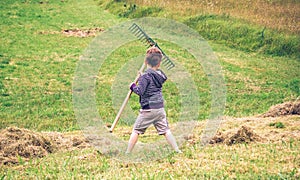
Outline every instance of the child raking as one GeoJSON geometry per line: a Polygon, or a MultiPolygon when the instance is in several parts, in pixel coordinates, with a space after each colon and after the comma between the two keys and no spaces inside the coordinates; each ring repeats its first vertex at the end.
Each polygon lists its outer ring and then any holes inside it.
{"type": "Polygon", "coordinates": [[[166,113],[164,107],[164,100],[162,94],[162,90],[163,84],[167,79],[167,77],[162,70],[159,69],[162,59],[162,52],[155,46],[148,49],[146,53],[145,62],[147,66],[147,70],[139,77],[138,84],[132,83],[129,88],[140,97],[140,101],[141,109],[133,127],[133,130],[129,140],[127,149],[126,153],[130,153],[133,149],[137,141],[140,134],[144,134],[148,127],[153,124],[157,131],[159,135],[164,135],[168,143],[171,145],[175,152],[182,153],[179,149],[175,139],[170,130],[166,116],[166,113]]]}

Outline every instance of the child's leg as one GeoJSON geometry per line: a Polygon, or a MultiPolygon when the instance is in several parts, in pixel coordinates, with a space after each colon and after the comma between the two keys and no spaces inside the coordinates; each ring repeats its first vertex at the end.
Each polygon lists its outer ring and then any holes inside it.
{"type": "Polygon", "coordinates": [[[176,152],[181,153],[182,153],[181,150],[180,151],[176,142],[176,140],[170,130],[169,130],[164,134],[167,141],[172,147],[176,152]]]}
{"type": "Polygon", "coordinates": [[[132,132],[132,133],[129,140],[127,149],[126,153],[130,153],[134,147],[138,139],[139,134],[138,134],[134,132],[132,132]]]}

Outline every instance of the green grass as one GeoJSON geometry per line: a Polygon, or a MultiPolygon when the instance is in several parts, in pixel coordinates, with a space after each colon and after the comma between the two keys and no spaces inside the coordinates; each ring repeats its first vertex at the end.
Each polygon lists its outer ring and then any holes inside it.
{"type": "MultiPolygon", "coordinates": [[[[69,1],[56,0],[52,1],[7,0],[0,2],[0,15],[1,21],[0,38],[1,42],[0,51],[0,129],[10,126],[16,126],[38,131],[71,131],[80,129],[73,111],[72,92],[73,79],[79,57],[94,37],[68,37],[61,32],[65,29],[87,29],[99,26],[105,30],[129,18],[147,15],[162,16],[171,12],[157,7],[144,7],[139,9],[136,16],[124,8],[121,15],[119,9],[115,9],[115,16],[103,8],[120,7],[113,3],[100,6],[98,1],[87,0],[69,1]]],[[[167,158],[143,164],[125,163],[119,162],[99,154],[93,149],[77,150],[70,152],[59,152],[40,159],[35,159],[25,163],[20,157],[20,165],[0,166],[0,179],[79,179],[83,178],[92,179],[119,179],[127,177],[131,179],[183,179],[187,178],[204,179],[293,179],[297,173],[299,166],[293,166],[299,163],[299,140],[280,141],[280,143],[227,146],[209,146],[204,148],[197,144],[184,146],[182,155],[171,154],[167,158]]],[[[267,29],[265,42],[257,41],[263,28],[259,26],[252,26],[236,18],[212,14],[204,15],[182,17],[181,21],[193,28],[206,38],[217,56],[222,67],[226,82],[227,94],[226,108],[224,114],[228,116],[240,117],[256,115],[265,112],[272,105],[299,98],[300,61],[295,47],[300,45],[298,36],[282,33],[267,29]],[[243,33],[238,35],[233,31],[239,27],[243,33]],[[244,32],[249,36],[243,37],[244,32]],[[231,26],[227,25],[228,19],[231,26]]],[[[112,102],[112,90],[118,71],[132,58],[145,51],[145,47],[134,42],[115,50],[103,65],[96,83],[97,102],[99,113],[106,123],[111,123],[116,114],[112,102]]],[[[199,120],[208,119],[211,99],[208,80],[201,67],[195,63],[195,59],[186,51],[174,44],[158,40],[163,46],[164,50],[185,67],[190,72],[199,92],[201,105],[199,112],[199,120]]],[[[172,82],[166,82],[164,93],[167,103],[166,107],[171,124],[177,121],[179,105],[178,90],[172,82]]],[[[128,105],[137,113],[139,108],[138,97],[133,95],[128,105]]],[[[130,130],[125,121],[121,121],[119,125],[130,130]]],[[[134,69],[129,76],[135,76],[136,72],[134,69]]]]}
{"type": "MultiPolygon", "coordinates": [[[[147,16],[154,17],[171,18],[184,23],[199,32],[199,34],[207,40],[211,40],[218,43],[225,44],[229,47],[247,52],[258,52],[269,55],[276,56],[292,56],[300,59],[299,48],[300,40],[297,29],[299,29],[294,23],[293,21],[297,21],[295,16],[282,15],[286,20],[280,23],[278,29],[274,28],[271,22],[276,20],[273,15],[265,18],[265,14],[261,12],[252,12],[252,10],[248,10],[249,15],[243,11],[240,3],[233,5],[232,4],[235,14],[241,15],[238,17],[234,16],[230,16],[230,13],[222,12],[223,10],[213,13],[209,13],[209,5],[203,5],[203,2],[186,1],[187,5],[178,6],[178,4],[183,2],[170,1],[165,4],[157,0],[150,5],[146,2],[134,1],[107,1],[103,0],[99,3],[111,12],[121,17],[138,18],[147,16]],[[279,27],[285,27],[284,22],[291,21],[293,27],[296,26],[295,30],[288,33],[286,31],[282,31],[279,27]],[[265,25],[251,23],[251,16],[259,16],[263,20],[265,25]],[[178,10],[175,9],[180,9],[183,11],[183,15],[178,15],[178,10]],[[199,6],[195,13],[189,14],[192,10],[199,6]]],[[[289,3],[287,7],[285,5],[281,4],[279,8],[292,14],[298,8],[288,8],[288,6],[297,6],[295,1],[295,4],[289,3]]],[[[268,6],[268,2],[255,2],[254,5],[260,7],[266,5],[266,9],[279,5],[270,3],[268,6]]],[[[226,2],[226,0],[219,3],[220,9],[228,9],[228,4],[235,3],[230,1],[226,2]]],[[[210,3],[215,6],[214,2],[210,3]]],[[[215,2],[217,6],[219,2],[215,2]]]]}
{"type": "Polygon", "coordinates": [[[272,179],[292,179],[296,177],[297,169],[295,165],[300,162],[295,152],[299,149],[299,141],[294,141],[289,143],[267,144],[240,144],[233,146],[209,146],[204,148],[198,145],[195,145],[184,150],[183,155],[178,155],[170,154],[167,158],[145,163],[132,163],[120,162],[103,156],[99,154],[93,149],[77,150],[71,152],[50,154],[47,157],[26,162],[18,166],[4,167],[0,172],[7,179],[79,179],[183,179],[187,178],[200,179],[272,179]],[[289,160],[289,167],[285,167],[289,160]]]}
{"type": "Polygon", "coordinates": [[[274,56],[288,56],[288,55],[300,58],[299,51],[299,36],[295,35],[289,35],[285,33],[272,30],[265,27],[254,25],[249,26],[249,22],[228,16],[224,15],[201,15],[194,17],[192,17],[185,21],[186,24],[196,30],[205,38],[223,44],[225,44],[230,47],[236,49],[246,52],[258,52],[274,56]]]}
{"type": "MultiPolygon", "coordinates": [[[[1,72],[0,77],[1,94],[0,98],[1,110],[0,122],[2,128],[12,125],[39,130],[46,130],[67,131],[79,128],[76,122],[72,107],[72,81],[78,59],[93,37],[82,38],[78,37],[68,37],[60,32],[64,29],[87,29],[93,27],[100,27],[105,29],[121,21],[121,19],[106,12],[94,2],[87,2],[55,1],[40,3],[36,1],[10,1],[2,5],[1,16],[3,23],[1,30],[1,40],[5,45],[1,46],[0,61],[1,72]]],[[[242,51],[229,43],[227,47],[218,40],[211,39],[209,43],[218,57],[224,71],[227,89],[227,102],[225,114],[238,117],[254,115],[264,112],[272,105],[295,99],[299,96],[299,85],[298,80],[300,76],[298,69],[300,64],[297,58],[283,56],[279,57],[270,56],[255,52],[242,51]]],[[[132,57],[143,51],[143,46],[136,43],[137,47],[130,49],[119,48],[110,58],[119,60],[117,65],[106,62],[103,66],[108,71],[102,70],[99,75],[104,78],[98,81],[97,100],[101,117],[109,122],[113,120],[116,113],[111,104],[111,90],[112,82],[118,70],[127,60],[121,57],[132,57]]],[[[198,119],[206,119],[209,114],[210,103],[209,86],[205,75],[200,67],[195,68],[192,56],[175,45],[163,42],[164,50],[174,58],[182,62],[187,70],[191,73],[200,93],[201,108],[198,119]]],[[[171,121],[176,121],[177,104],[178,100],[171,98],[174,86],[170,83],[166,84],[165,95],[168,102],[169,116],[171,121]]],[[[133,97],[131,104],[134,110],[138,110],[137,97],[133,97]]],[[[215,18],[221,23],[222,19],[215,18]]],[[[232,19],[232,23],[239,24],[232,19]]],[[[210,28],[214,31],[214,25],[210,28]]]]}
{"type": "Polygon", "coordinates": [[[112,15],[103,11],[93,2],[75,1],[77,2],[56,0],[58,1],[46,1],[41,4],[40,1],[6,1],[1,2],[1,17],[2,23],[0,36],[2,44],[0,52],[1,72],[0,79],[1,91],[0,102],[1,108],[0,123],[2,128],[12,125],[34,129],[43,130],[51,130],[66,131],[74,129],[78,129],[72,108],[72,86],[73,74],[79,57],[90,42],[93,37],[84,38],[78,37],[67,37],[61,33],[62,30],[75,28],[86,29],[94,27],[107,28],[120,21],[112,15]]]}

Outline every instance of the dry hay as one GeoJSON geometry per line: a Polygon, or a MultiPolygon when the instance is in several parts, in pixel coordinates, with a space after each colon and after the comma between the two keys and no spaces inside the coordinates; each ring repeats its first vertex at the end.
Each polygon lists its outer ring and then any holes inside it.
{"type": "Polygon", "coordinates": [[[7,164],[11,163],[15,164],[19,162],[18,157],[20,157],[25,160],[29,159],[33,157],[43,157],[50,153],[55,152],[56,148],[55,144],[48,138],[44,136],[40,133],[30,131],[30,130],[13,127],[11,127],[1,130],[0,135],[0,164],[7,164]]]}
{"type": "Polygon", "coordinates": [[[268,112],[267,112],[261,115],[261,117],[274,117],[288,115],[300,115],[300,101],[296,101],[294,102],[286,102],[281,104],[275,105],[269,108],[268,112]]]}
{"type": "Polygon", "coordinates": [[[64,150],[71,151],[75,149],[82,149],[90,147],[90,145],[88,141],[84,136],[83,134],[70,134],[55,132],[44,132],[43,134],[48,137],[55,143],[59,150],[63,151],[64,150]]]}
{"type": "Polygon", "coordinates": [[[260,136],[255,133],[254,132],[250,127],[245,126],[241,126],[241,128],[235,133],[230,132],[224,133],[219,132],[210,140],[209,144],[223,143],[227,145],[231,145],[241,143],[247,143],[261,141],[262,139],[260,136]]]}
{"type": "Polygon", "coordinates": [[[86,30],[75,28],[77,29],[68,29],[62,30],[62,33],[68,36],[84,37],[95,36],[96,36],[98,32],[102,32],[104,30],[101,28],[91,28],[86,30]]]}
{"type": "Polygon", "coordinates": [[[85,29],[73,28],[75,29],[64,29],[60,31],[39,31],[38,34],[61,34],[65,35],[69,37],[93,37],[97,36],[99,32],[103,32],[104,30],[104,29],[97,27],[93,28],[85,29]]]}
{"type": "Polygon", "coordinates": [[[82,134],[72,135],[65,135],[61,133],[55,132],[41,133],[35,132],[25,129],[14,127],[9,127],[0,131],[0,163],[5,165],[10,164],[17,164],[20,162],[20,158],[24,161],[34,158],[39,158],[44,157],[50,153],[53,153],[59,150],[64,152],[64,150],[69,151],[76,149],[80,149],[90,147],[87,141],[82,134]]]}

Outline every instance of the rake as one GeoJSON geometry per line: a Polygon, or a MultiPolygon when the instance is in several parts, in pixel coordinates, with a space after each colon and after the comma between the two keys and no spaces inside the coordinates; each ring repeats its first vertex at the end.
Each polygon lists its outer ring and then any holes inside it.
{"type": "MultiPolygon", "coordinates": [[[[146,34],[144,30],[135,23],[133,23],[132,26],[130,26],[129,30],[140,40],[144,43],[145,43],[148,48],[154,46],[158,48],[162,53],[163,54],[162,63],[165,67],[169,70],[174,67],[175,67],[175,65],[171,60],[163,51],[159,46],[151,37],[146,34]]],[[[123,111],[132,93],[132,92],[130,89],[125,99],[122,104],[121,108],[120,108],[118,113],[114,121],[109,130],[112,133],[115,127],[118,122],[123,111]]],[[[144,62],[142,66],[139,71],[140,72],[142,72],[143,71],[145,67],[145,63],[144,62]]],[[[138,79],[139,79],[139,75],[135,78],[134,82],[137,83],[138,79]]]]}
{"type": "Polygon", "coordinates": [[[148,48],[152,46],[157,46],[155,47],[159,48],[163,55],[162,63],[168,70],[174,67],[175,65],[171,60],[163,51],[155,41],[149,36],[145,33],[145,31],[135,23],[133,23],[133,24],[129,29],[136,37],[144,43],[146,43],[146,45],[148,48]]]}

